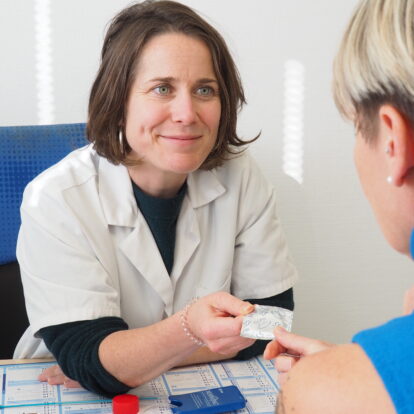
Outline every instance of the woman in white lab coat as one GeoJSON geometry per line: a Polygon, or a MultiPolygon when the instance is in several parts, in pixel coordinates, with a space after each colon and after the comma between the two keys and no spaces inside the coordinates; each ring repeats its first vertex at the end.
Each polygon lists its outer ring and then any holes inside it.
{"type": "Polygon", "coordinates": [[[142,384],[174,366],[236,357],[245,358],[261,353],[265,346],[239,336],[243,314],[252,311],[251,302],[293,308],[292,286],[296,277],[275,210],[274,191],[242,147],[247,143],[236,135],[237,111],[245,100],[236,68],[221,36],[189,8],[178,3],[162,1],[134,4],[118,14],[109,28],[103,45],[101,65],[91,92],[87,132],[91,145],[74,152],[31,182],[25,190],[21,211],[22,222],[17,251],[22,275],[30,326],[17,346],[15,357],[41,357],[54,355],[59,365],[48,370],[39,378],[52,383],[80,384],[103,395],[115,395],[142,384]]]}

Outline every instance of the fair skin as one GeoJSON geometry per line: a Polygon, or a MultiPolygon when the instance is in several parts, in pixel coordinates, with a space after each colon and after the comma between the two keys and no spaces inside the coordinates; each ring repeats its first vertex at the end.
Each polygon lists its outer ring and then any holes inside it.
{"type": "Polygon", "coordinates": [[[168,33],[151,39],[144,48],[139,62],[137,74],[131,89],[127,106],[126,135],[132,150],[128,158],[141,160],[138,166],[129,168],[129,174],[136,184],[146,192],[155,196],[170,197],[175,195],[190,172],[197,170],[207,157],[215,144],[220,121],[221,107],[218,84],[213,67],[209,49],[202,41],[179,33],[168,33]]]}
{"type": "MultiPolygon", "coordinates": [[[[264,354],[265,359],[275,358],[275,366],[281,373],[279,378],[283,388],[278,399],[277,414],[293,413],[298,414],[316,413],[357,414],[395,414],[394,406],[377,372],[369,359],[358,344],[333,345],[287,332],[277,327],[275,333],[276,340],[269,343],[264,354]]],[[[387,240],[392,247],[403,254],[409,255],[409,242],[414,223],[412,208],[414,201],[414,129],[401,113],[391,105],[382,105],[377,113],[378,127],[377,135],[370,144],[358,133],[356,139],[354,155],[355,163],[364,192],[372,207],[378,222],[387,240]],[[387,182],[387,176],[392,176],[392,183],[387,182]]],[[[412,313],[414,306],[414,286],[406,294],[404,300],[404,314],[412,313]]]]}
{"type": "MultiPolygon", "coordinates": [[[[167,33],[152,38],[145,46],[139,59],[135,79],[129,94],[125,130],[128,143],[132,149],[129,158],[140,160],[139,165],[128,168],[131,179],[146,193],[159,197],[173,197],[180,188],[189,173],[198,169],[211,151],[215,144],[220,120],[221,106],[217,80],[214,72],[211,55],[206,45],[198,39],[177,33],[167,33]]],[[[242,316],[252,311],[255,307],[224,292],[217,292],[200,299],[189,308],[187,318],[190,329],[206,346],[200,347],[194,344],[182,329],[179,313],[150,326],[112,333],[103,340],[99,348],[99,358],[104,368],[121,382],[132,387],[137,387],[175,366],[214,361],[233,357],[241,350],[253,344],[254,340],[240,337],[242,316]]],[[[55,366],[44,371],[38,378],[51,384],[64,384],[70,387],[80,386],[65,376],[59,367],[55,366]]]]}

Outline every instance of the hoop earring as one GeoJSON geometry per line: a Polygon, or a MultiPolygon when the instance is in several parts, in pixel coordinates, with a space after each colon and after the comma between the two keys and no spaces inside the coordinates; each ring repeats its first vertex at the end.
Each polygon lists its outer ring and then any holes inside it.
{"type": "Polygon", "coordinates": [[[120,147],[120,151],[123,156],[124,154],[124,141],[123,136],[122,129],[119,130],[118,138],[120,147]]]}

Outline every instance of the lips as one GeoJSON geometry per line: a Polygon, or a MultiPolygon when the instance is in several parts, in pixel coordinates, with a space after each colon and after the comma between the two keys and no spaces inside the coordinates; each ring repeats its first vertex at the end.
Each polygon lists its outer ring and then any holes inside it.
{"type": "Polygon", "coordinates": [[[190,141],[195,140],[201,138],[201,135],[160,135],[161,138],[169,139],[173,140],[182,141],[190,141]]]}

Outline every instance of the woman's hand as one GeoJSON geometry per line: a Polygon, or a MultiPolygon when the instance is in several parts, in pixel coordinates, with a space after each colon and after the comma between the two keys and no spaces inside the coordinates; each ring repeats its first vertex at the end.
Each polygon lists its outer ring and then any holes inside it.
{"type": "Polygon", "coordinates": [[[247,338],[240,337],[240,333],[242,325],[243,316],[254,310],[254,305],[243,301],[225,292],[216,292],[200,299],[189,307],[187,317],[188,326],[191,332],[197,337],[213,352],[224,354],[230,354],[235,353],[253,344],[255,340],[247,338]]]}
{"type": "Polygon", "coordinates": [[[317,340],[301,336],[291,333],[280,327],[276,327],[274,331],[275,339],[268,344],[264,352],[264,358],[268,360],[275,358],[275,367],[279,373],[278,379],[280,384],[284,382],[288,372],[301,357],[316,353],[327,349],[335,345],[317,340]]]}
{"type": "Polygon", "coordinates": [[[81,386],[77,381],[72,380],[66,376],[58,365],[55,365],[50,367],[45,370],[39,375],[38,380],[42,382],[48,382],[49,385],[63,385],[68,388],[80,388],[81,386]]]}

